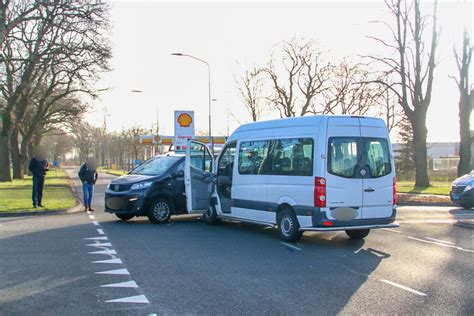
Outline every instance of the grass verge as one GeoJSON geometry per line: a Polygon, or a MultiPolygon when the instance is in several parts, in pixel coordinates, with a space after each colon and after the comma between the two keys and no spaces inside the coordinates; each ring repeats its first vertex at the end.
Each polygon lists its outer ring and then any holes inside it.
{"type": "Polygon", "coordinates": [[[115,170],[109,169],[105,167],[100,167],[96,170],[99,172],[107,173],[116,175],[120,176],[123,175],[128,174],[128,172],[124,170],[115,170]]]}
{"type": "Polygon", "coordinates": [[[75,205],[75,200],[70,187],[69,176],[61,169],[52,169],[46,176],[42,203],[47,207],[34,209],[32,205],[32,176],[25,176],[25,179],[21,180],[15,180],[11,182],[4,182],[0,183],[0,212],[19,212],[45,210],[69,209],[75,205]]]}
{"type": "Polygon", "coordinates": [[[452,182],[431,182],[431,186],[427,187],[415,187],[414,181],[397,181],[397,192],[400,193],[426,194],[441,195],[449,195],[451,188],[452,182]]]}

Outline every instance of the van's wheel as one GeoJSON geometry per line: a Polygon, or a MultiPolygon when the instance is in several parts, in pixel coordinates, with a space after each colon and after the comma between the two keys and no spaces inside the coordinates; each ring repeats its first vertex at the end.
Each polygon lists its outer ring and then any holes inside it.
{"type": "Polygon", "coordinates": [[[294,213],[292,209],[285,209],[279,213],[277,222],[278,226],[278,230],[281,238],[286,241],[293,242],[297,241],[302,237],[302,233],[299,229],[299,224],[297,218],[294,213]]]}
{"type": "Polygon", "coordinates": [[[359,240],[364,238],[367,237],[370,231],[370,229],[359,229],[357,230],[347,230],[345,231],[346,233],[350,238],[350,239],[359,240]]]}
{"type": "Polygon", "coordinates": [[[155,224],[159,224],[167,222],[170,218],[172,213],[173,207],[169,200],[163,198],[159,198],[154,201],[154,202],[149,209],[147,215],[150,221],[151,222],[155,224]]]}
{"type": "Polygon", "coordinates": [[[217,216],[217,212],[215,206],[211,206],[203,213],[203,217],[207,225],[214,225],[218,223],[219,220],[217,216]]]}
{"type": "Polygon", "coordinates": [[[472,205],[468,203],[462,203],[460,204],[462,208],[467,209],[471,209],[472,207],[472,205]]]}
{"type": "Polygon", "coordinates": [[[118,213],[114,214],[120,219],[124,221],[127,221],[133,218],[134,216],[135,215],[123,214],[116,214],[118,213]]]}

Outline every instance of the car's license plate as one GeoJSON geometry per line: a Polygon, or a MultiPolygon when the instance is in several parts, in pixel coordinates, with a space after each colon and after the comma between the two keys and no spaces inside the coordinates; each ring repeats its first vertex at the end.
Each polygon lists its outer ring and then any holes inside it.
{"type": "Polygon", "coordinates": [[[451,198],[453,199],[451,200],[458,200],[459,199],[459,195],[455,194],[452,194],[451,198]]]}

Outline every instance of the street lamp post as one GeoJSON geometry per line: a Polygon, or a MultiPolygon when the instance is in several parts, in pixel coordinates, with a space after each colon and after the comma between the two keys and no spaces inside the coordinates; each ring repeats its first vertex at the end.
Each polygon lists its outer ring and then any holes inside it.
{"type": "Polygon", "coordinates": [[[211,149],[213,156],[214,154],[214,145],[212,137],[211,113],[211,101],[212,103],[211,94],[211,72],[209,63],[206,61],[197,57],[191,55],[180,53],[172,53],[171,55],[173,56],[188,57],[198,61],[205,64],[207,66],[208,72],[208,125],[208,135],[209,141],[211,144],[211,149]]]}

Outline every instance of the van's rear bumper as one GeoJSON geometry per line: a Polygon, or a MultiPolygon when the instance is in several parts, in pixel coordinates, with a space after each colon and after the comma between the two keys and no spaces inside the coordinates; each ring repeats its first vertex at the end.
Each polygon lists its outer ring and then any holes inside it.
{"type": "Polygon", "coordinates": [[[399,223],[393,223],[389,224],[378,224],[370,225],[348,226],[340,226],[318,227],[305,227],[298,229],[301,231],[331,231],[352,230],[372,229],[385,228],[394,228],[399,227],[399,223]]]}

